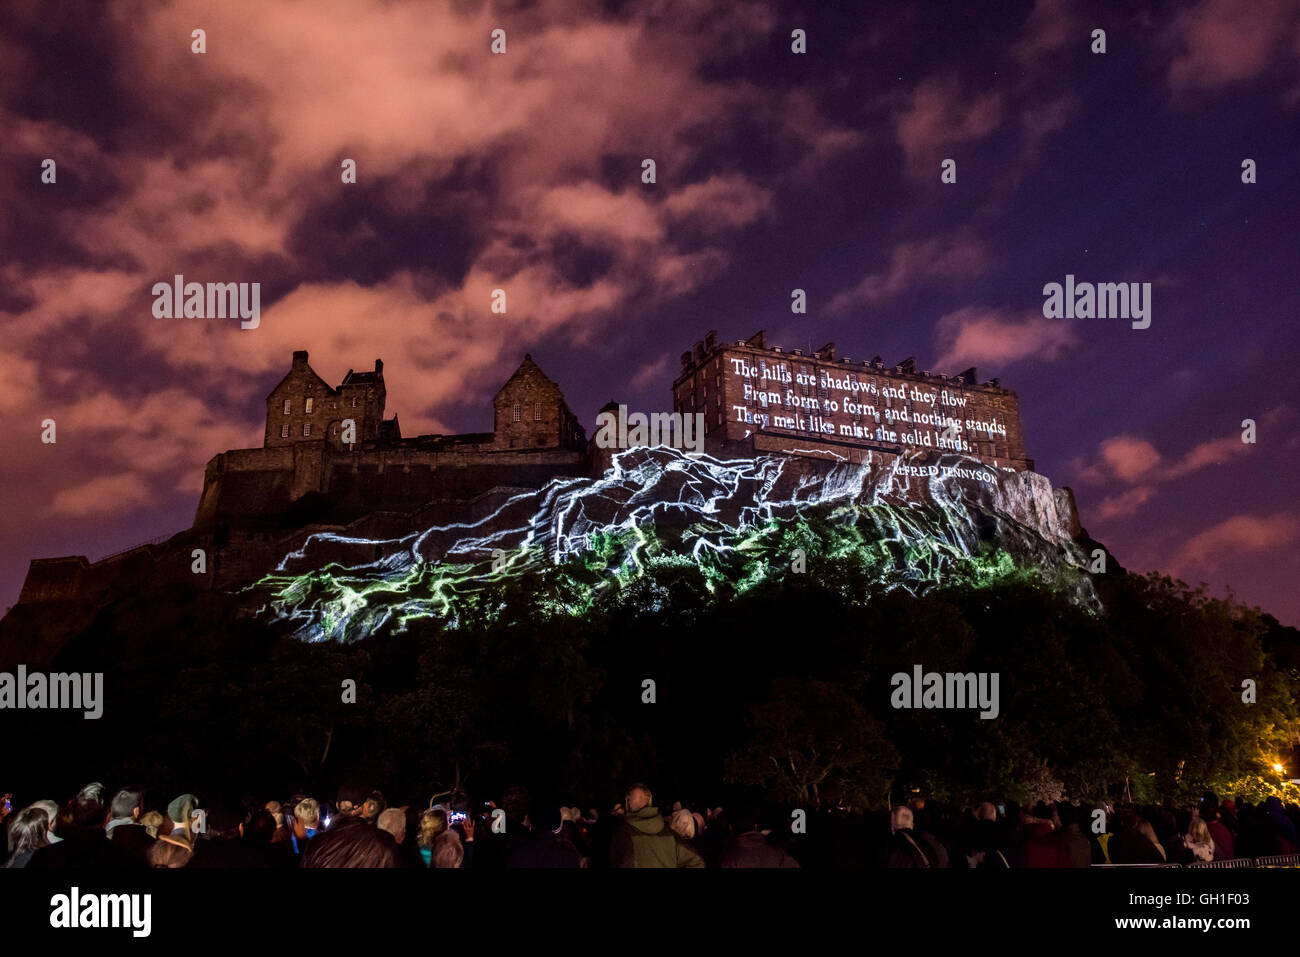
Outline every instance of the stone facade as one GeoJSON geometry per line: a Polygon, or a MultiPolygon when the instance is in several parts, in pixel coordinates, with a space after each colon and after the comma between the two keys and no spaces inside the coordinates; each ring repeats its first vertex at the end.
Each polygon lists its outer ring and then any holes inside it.
{"type": "Polygon", "coordinates": [[[577,418],[569,409],[557,385],[544,374],[527,354],[521,365],[494,397],[494,446],[501,449],[565,448],[579,450],[585,447],[585,434],[577,418]]]}
{"type": "Polygon", "coordinates": [[[354,423],[355,442],[362,443],[400,435],[396,418],[385,421],[383,417],[386,398],[382,361],[376,359],[373,372],[357,373],[350,369],[338,388],[330,387],[309,365],[307,351],[295,351],[290,370],[268,396],[264,447],[273,448],[326,439],[335,449],[344,448],[344,423],[350,420],[354,423]]]}
{"type": "Polygon", "coordinates": [[[746,340],[722,344],[711,331],[692,351],[681,355],[682,370],[672,387],[674,412],[705,414],[705,451],[727,457],[772,453],[793,454],[854,462],[887,462],[907,450],[955,451],[978,458],[995,467],[1017,471],[1034,469],[1025,451],[1016,392],[1001,388],[997,379],[978,384],[974,367],[952,376],[917,370],[911,358],[887,368],[879,356],[867,362],[836,356],[833,342],[811,354],[767,347],[763,331],[746,340]]]}

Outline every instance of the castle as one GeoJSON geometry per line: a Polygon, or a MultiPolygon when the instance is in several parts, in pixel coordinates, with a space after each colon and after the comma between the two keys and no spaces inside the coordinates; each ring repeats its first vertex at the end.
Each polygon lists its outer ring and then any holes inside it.
{"type": "MultiPolygon", "coordinates": [[[[335,388],[311,369],[307,351],[293,352],[289,371],[267,396],[263,447],[220,452],[208,464],[193,526],[162,542],[143,545],[92,563],[83,556],[32,560],[18,605],[60,601],[92,603],[140,576],[219,589],[256,580],[313,532],[330,531],[355,540],[392,540],[429,525],[480,521],[521,491],[537,489],[556,477],[600,476],[616,451],[590,442],[559,388],[528,355],[494,396],[492,432],[402,437],[397,415],[385,419],[387,394],[380,359],[370,371],[349,371],[335,388]]],[[[978,384],[973,368],[953,377],[917,370],[912,358],[887,368],[878,356],[867,363],[836,356],[833,343],[810,354],[767,347],[763,333],[725,345],[711,332],[686,354],[672,389],[673,412],[704,415],[706,453],[727,458],[777,454],[793,457],[793,467],[814,470],[840,463],[886,464],[907,451],[959,452],[1006,471],[1032,470],[1021,432],[1017,395],[993,381],[978,384]]]]}

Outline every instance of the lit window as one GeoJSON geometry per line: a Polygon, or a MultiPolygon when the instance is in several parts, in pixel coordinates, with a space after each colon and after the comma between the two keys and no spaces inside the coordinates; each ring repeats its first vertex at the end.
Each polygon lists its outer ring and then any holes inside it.
{"type": "Polygon", "coordinates": [[[541,421],[542,417],[542,411],[539,403],[534,403],[534,421],[541,421]]]}
{"type": "Polygon", "coordinates": [[[513,406],[513,422],[521,422],[521,407],[519,403],[515,403],[513,406]]]}
{"type": "Polygon", "coordinates": [[[310,437],[311,433],[311,423],[304,423],[303,428],[303,437],[310,437]]]}
{"type": "Polygon", "coordinates": [[[309,396],[305,398],[305,414],[311,414],[313,410],[313,398],[309,396]]]}
{"type": "Polygon", "coordinates": [[[358,407],[357,406],[357,398],[354,394],[351,401],[351,406],[354,408],[358,407]]]}
{"type": "Polygon", "coordinates": [[[288,416],[291,412],[291,399],[285,399],[283,406],[283,414],[288,416]]]}
{"type": "Polygon", "coordinates": [[[281,438],[289,438],[289,424],[286,423],[281,426],[281,438]]]}

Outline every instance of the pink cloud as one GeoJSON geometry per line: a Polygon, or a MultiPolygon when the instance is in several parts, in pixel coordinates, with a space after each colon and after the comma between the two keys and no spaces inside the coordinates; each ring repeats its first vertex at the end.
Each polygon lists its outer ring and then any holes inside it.
{"type": "Polygon", "coordinates": [[[1231,435],[1225,437],[1200,443],[1185,454],[1180,461],[1169,469],[1168,478],[1177,478],[1210,465],[1222,464],[1235,457],[1244,454],[1250,450],[1250,446],[1242,442],[1239,435],[1231,435]]]}
{"type": "MultiPolygon", "coordinates": [[[[670,356],[666,354],[641,366],[628,381],[628,386],[633,390],[639,390],[664,380],[669,368],[670,356]]],[[[664,389],[664,396],[666,401],[668,397],[668,390],[664,389]]]]}
{"type": "Polygon", "coordinates": [[[1009,318],[1001,311],[977,307],[966,307],[944,316],[939,320],[936,339],[941,353],[935,363],[935,367],[959,369],[964,366],[989,363],[1000,365],[1031,358],[1052,361],[1076,341],[1070,325],[1045,319],[1035,312],[1018,318],[1009,318]]]}
{"type": "Polygon", "coordinates": [[[1003,95],[997,91],[980,94],[968,94],[954,76],[944,76],[925,79],[914,90],[906,105],[895,117],[896,133],[904,154],[907,174],[919,178],[933,177],[937,183],[941,160],[948,157],[951,147],[982,139],[1001,123],[1004,113],[1003,95]]]}
{"type": "Polygon", "coordinates": [[[1222,464],[1237,456],[1247,453],[1252,447],[1242,442],[1239,435],[1231,435],[1197,444],[1175,461],[1167,461],[1150,441],[1135,436],[1122,435],[1103,440],[1099,446],[1099,459],[1090,465],[1078,464],[1081,477],[1087,481],[1102,482],[1113,479],[1129,483],[1141,480],[1147,483],[1162,483],[1181,478],[1208,466],[1222,464]]]}
{"type": "Polygon", "coordinates": [[[1041,65],[1043,61],[1058,55],[1073,44],[1084,44],[1088,38],[1069,0],[1037,0],[1024,25],[1020,39],[1014,44],[1012,52],[1017,61],[1025,65],[1041,65]]]}
{"type": "Polygon", "coordinates": [[[116,475],[96,477],[74,488],[59,491],[54,497],[49,510],[52,514],[80,518],[107,512],[118,514],[155,502],[147,486],[137,475],[124,473],[116,475]]]}
{"type": "Polygon", "coordinates": [[[1101,502],[1097,510],[1097,516],[1099,520],[1107,520],[1112,518],[1125,517],[1136,513],[1155,493],[1155,488],[1148,486],[1138,486],[1118,495],[1108,497],[1101,502]]]}
{"type": "Polygon", "coordinates": [[[1164,46],[1172,51],[1167,72],[1167,83],[1174,95],[1217,90],[1254,79],[1264,73],[1278,56],[1285,52],[1286,38],[1295,37],[1300,11],[1290,0],[1205,0],[1194,7],[1177,14],[1162,38],[1164,46]]]}
{"type": "Polygon", "coordinates": [[[1238,515],[1225,520],[1194,536],[1185,543],[1172,562],[1175,569],[1196,568],[1211,571],[1228,559],[1240,555],[1260,552],[1282,547],[1295,541],[1300,531],[1300,522],[1292,514],[1279,513],[1267,516],[1238,515]]]}
{"type": "Polygon", "coordinates": [[[1103,441],[1101,445],[1101,458],[1110,471],[1124,481],[1132,481],[1150,472],[1161,463],[1161,455],[1150,442],[1131,436],[1119,436],[1103,441]]]}
{"type": "Polygon", "coordinates": [[[855,286],[834,296],[828,307],[831,314],[842,315],[860,308],[876,306],[923,282],[967,279],[981,274],[990,265],[991,257],[985,245],[978,239],[966,233],[927,240],[902,242],[892,250],[888,267],[883,271],[869,274],[855,286]]]}
{"type": "MultiPolygon", "coordinates": [[[[767,4],[737,3],[724,10],[646,4],[606,19],[597,5],[548,0],[503,12],[486,5],[328,0],[288,7],[245,0],[177,0],[164,6],[126,2],[107,11],[121,92],[148,110],[150,129],[174,131],[174,141],[123,137],[110,149],[81,134],[0,112],[0,122],[20,151],[52,150],[120,187],[105,204],[52,214],[50,228],[97,266],[0,271],[18,306],[0,315],[6,409],[32,427],[5,445],[15,475],[83,440],[94,454],[68,459],[61,488],[32,487],[25,509],[69,514],[133,499],[129,490],[94,481],[133,472],[153,490],[192,490],[205,462],[216,450],[259,444],[264,381],[287,366],[292,350],[308,348],[313,365],[331,382],[380,356],[405,432],[446,431],[450,408],[485,402],[528,349],[593,345],[633,311],[690,293],[728,267],[730,234],[771,213],[775,190],[736,172],[690,180],[681,175],[713,144],[708,134],[747,114],[775,133],[805,178],[861,137],[827,121],[804,90],[777,95],[743,81],[705,79],[703,67],[723,50],[733,55],[768,44],[776,19],[767,4]],[[382,183],[373,200],[405,215],[425,201],[429,183],[459,171],[484,172],[492,187],[475,191],[469,258],[456,281],[408,267],[366,284],[316,275],[295,261],[294,235],[307,212],[336,202],[342,191],[382,183]],[[180,271],[190,280],[258,282],[265,263],[299,283],[271,304],[264,284],[261,326],[245,333],[234,323],[154,319],[151,285],[180,271]],[[163,386],[148,402],[138,400],[138,380],[91,371],[86,344],[116,333],[142,357],[139,372],[163,386]],[[575,239],[602,252],[609,267],[580,283],[559,270],[557,249],[575,239]],[[46,414],[59,421],[58,452],[29,438],[46,414]],[[658,160],[658,183],[640,183],[640,157],[658,160]],[[507,28],[508,53],[488,53],[490,31],[507,28]],[[490,313],[490,295],[496,287],[507,290],[507,314],[490,313]],[[341,183],[340,161],[356,160],[359,185],[341,183]],[[206,29],[208,53],[190,53],[190,31],[206,29]],[[607,165],[614,156],[626,161],[626,179],[611,183],[607,165]]],[[[4,76],[36,83],[30,64],[0,61],[4,76]]]]}
{"type": "Polygon", "coordinates": [[[771,211],[772,195],[739,175],[713,176],[705,181],[689,185],[671,194],[664,202],[665,211],[674,221],[687,221],[697,224],[709,233],[716,232],[721,228],[734,229],[749,225],[771,211]]]}

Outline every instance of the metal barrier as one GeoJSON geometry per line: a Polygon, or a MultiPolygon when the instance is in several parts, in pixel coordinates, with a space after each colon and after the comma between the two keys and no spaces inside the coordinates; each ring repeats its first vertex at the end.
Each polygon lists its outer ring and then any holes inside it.
{"type": "Polygon", "coordinates": [[[1133,864],[1123,864],[1105,863],[1103,864],[1095,864],[1089,865],[1093,868],[1123,868],[1127,869],[1142,868],[1150,869],[1169,868],[1179,868],[1183,865],[1176,863],[1155,863],[1133,864]]]}
{"type": "Polygon", "coordinates": [[[1248,858],[1238,858],[1229,860],[1211,861],[1207,862],[1203,861],[1194,862],[1185,866],[1188,868],[1212,868],[1217,869],[1250,868],[1256,866],[1254,859],[1248,858]]]}
{"type": "Polygon", "coordinates": [[[1255,867],[1281,867],[1285,868],[1296,867],[1300,867],[1300,854],[1285,854],[1281,855],[1274,855],[1256,858],[1255,863],[1255,867]]]}

